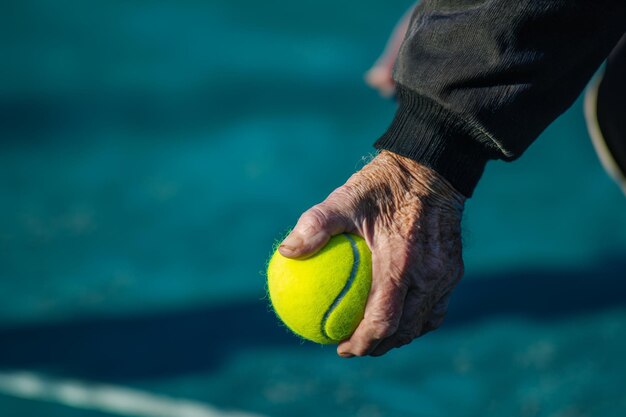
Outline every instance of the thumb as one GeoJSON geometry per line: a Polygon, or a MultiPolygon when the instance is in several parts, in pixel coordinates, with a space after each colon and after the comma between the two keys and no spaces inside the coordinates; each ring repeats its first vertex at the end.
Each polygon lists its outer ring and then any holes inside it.
{"type": "Polygon", "coordinates": [[[311,208],[302,215],[294,228],[281,244],[278,249],[282,255],[291,258],[298,258],[312,255],[324,246],[332,236],[344,232],[348,227],[346,217],[331,208],[325,203],[321,203],[311,208]]]}

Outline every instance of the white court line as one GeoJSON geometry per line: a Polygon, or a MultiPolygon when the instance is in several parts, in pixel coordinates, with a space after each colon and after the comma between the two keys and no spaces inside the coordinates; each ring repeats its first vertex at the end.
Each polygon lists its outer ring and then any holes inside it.
{"type": "Polygon", "coordinates": [[[125,416],[142,417],[262,417],[261,415],[235,411],[222,411],[210,405],[204,403],[154,394],[134,389],[118,386],[90,383],[74,380],[52,379],[30,372],[0,373],[0,394],[34,400],[44,401],[81,409],[98,411],[125,416]]]}

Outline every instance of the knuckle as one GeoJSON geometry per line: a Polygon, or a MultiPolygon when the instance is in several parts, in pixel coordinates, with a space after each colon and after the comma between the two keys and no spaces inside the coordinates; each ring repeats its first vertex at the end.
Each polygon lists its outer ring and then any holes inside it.
{"type": "Polygon", "coordinates": [[[435,305],[431,313],[436,320],[438,320],[443,319],[443,318],[447,313],[449,298],[447,297],[439,301],[439,303],[435,305]]]}
{"type": "Polygon", "coordinates": [[[442,324],[445,318],[441,317],[442,318],[432,319],[427,322],[422,330],[421,335],[437,330],[442,324]]]}
{"type": "Polygon", "coordinates": [[[442,317],[437,319],[429,321],[428,325],[426,326],[431,330],[435,330],[439,328],[442,324],[444,320],[444,318],[442,317]]]}
{"type": "Polygon", "coordinates": [[[396,342],[397,340],[396,346],[402,346],[411,343],[415,337],[415,336],[412,332],[408,331],[401,331],[396,334],[396,342]]]}
{"type": "Polygon", "coordinates": [[[374,339],[379,340],[383,339],[392,335],[397,331],[398,325],[395,321],[386,319],[374,319],[370,321],[370,334],[374,339]]]}
{"type": "Polygon", "coordinates": [[[453,283],[456,284],[461,280],[464,275],[465,270],[463,260],[462,262],[462,259],[457,262],[452,262],[449,268],[448,274],[450,277],[453,283]]]}
{"type": "Polygon", "coordinates": [[[298,222],[299,225],[302,229],[304,231],[308,229],[319,229],[323,228],[327,221],[328,216],[319,204],[309,209],[304,213],[303,213],[298,222]]]}

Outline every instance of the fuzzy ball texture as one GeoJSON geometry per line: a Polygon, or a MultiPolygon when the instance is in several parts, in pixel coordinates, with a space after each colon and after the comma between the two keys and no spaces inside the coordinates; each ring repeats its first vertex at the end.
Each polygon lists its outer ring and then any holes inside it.
{"type": "Polygon", "coordinates": [[[271,258],[267,270],[269,295],[274,309],[278,316],[293,332],[306,339],[323,344],[337,343],[350,337],[362,319],[371,285],[371,253],[364,239],[352,234],[342,234],[333,237],[324,248],[311,257],[304,259],[292,259],[284,257],[276,250],[271,258]]]}

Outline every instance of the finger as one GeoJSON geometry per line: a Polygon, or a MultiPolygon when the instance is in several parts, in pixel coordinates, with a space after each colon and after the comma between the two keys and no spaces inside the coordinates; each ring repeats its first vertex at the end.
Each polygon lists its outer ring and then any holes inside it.
{"type": "Polygon", "coordinates": [[[447,311],[451,295],[451,291],[442,296],[429,313],[420,315],[420,310],[423,306],[423,298],[416,289],[410,289],[408,294],[400,324],[398,330],[395,334],[384,340],[372,351],[371,356],[381,356],[393,349],[408,344],[416,338],[424,335],[431,331],[436,330],[444,321],[447,311]]]}
{"type": "Polygon", "coordinates": [[[430,315],[424,324],[419,335],[422,336],[426,334],[439,328],[444,321],[446,316],[452,292],[450,291],[440,299],[431,312],[430,315]]]}
{"type": "Polygon", "coordinates": [[[405,300],[402,315],[398,329],[394,334],[379,343],[377,347],[369,354],[372,356],[382,356],[390,350],[410,343],[420,333],[424,321],[423,316],[419,314],[423,307],[423,295],[415,288],[411,288],[408,292],[405,300]]]}
{"type": "Polygon", "coordinates": [[[337,352],[341,356],[346,357],[367,355],[376,347],[378,343],[396,332],[399,324],[407,291],[407,286],[399,277],[399,270],[392,265],[392,258],[389,254],[379,255],[374,251],[372,261],[372,285],[366,306],[364,318],[350,338],[339,344],[337,352]]]}
{"type": "Polygon", "coordinates": [[[383,64],[377,64],[369,70],[365,75],[365,82],[371,87],[377,90],[383,97],[388,98],[393,96],[395,92],[395,83],[392,77],[392,69],[383,64]]]}
{"type": "Polygon", "coordinates": [[[312,255],[324,246],[332,236],[343,232],[348,228],[346,217],[334,210],[325,203],[321,203],[311,208],[302,215],[294,228],[291,232],[279,247],[279,252],[284,256],[292,258],[298,258],[312,255]]]}

